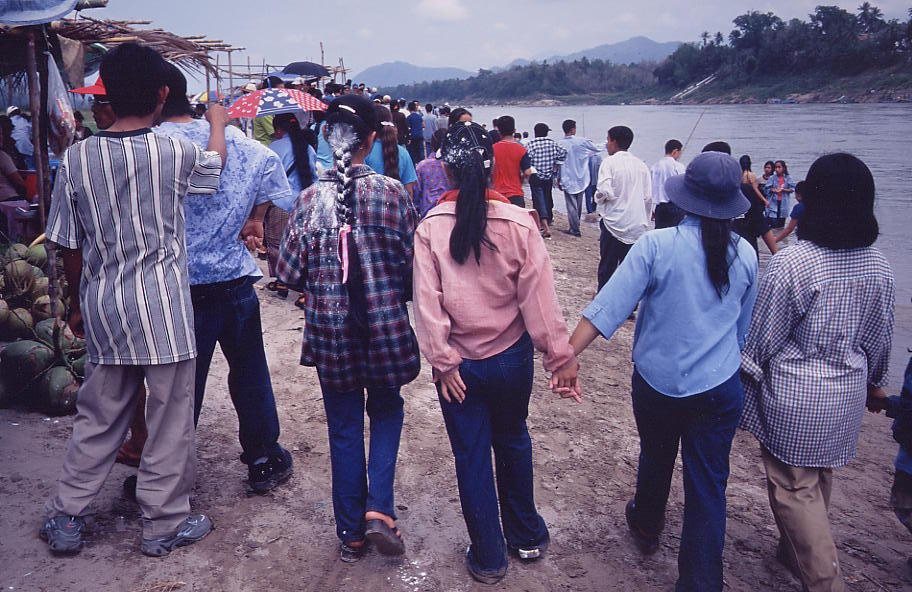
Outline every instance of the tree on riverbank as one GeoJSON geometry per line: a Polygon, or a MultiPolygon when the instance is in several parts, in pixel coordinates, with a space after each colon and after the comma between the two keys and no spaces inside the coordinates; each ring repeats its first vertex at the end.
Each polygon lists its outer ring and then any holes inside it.
{"type": "Polygon", "coordinates": [[[735,29],[728,35],[728,45],[720,43],[718,38],[710,42],[684,44],[654,71],[660,85],[682,87],[715,73],[723,84],[736,84],[805,74],[810,72],[849,76],[910,62],[912,51],[912,17],[905,23],[895,19],[885,21],[879,8],[865,1],[854,14],[836,6],[818,6],[806,22],[797,18],[786,22],[771,12],[751,11],[734,19],[735,29]]]}
{"type": "Polygon", "coordinates": [[[434,100],[507,101],[551,97],[569,100],[576,97],[599,97],[615,102],[667,96],[713,74],[717,76],[713,88],[726,90],[752,84],[776,83],[790,79],[801,80],[806,87],[811,78],[821,81],[900,69],[912,64],[912,8],[907,21],[885,20],[880,9],[865,1],[854,14],[836,6],[818,6],[807,20],[793,19],[787,22],[771,12],[750,11],[733,19],[734,28],[729,34],[702,32],[698,42],[683,44],[661,64],[640,63],[624,65],[584,58],[573,62],[539,63],[513,67],[500,72],[483,69],[469,79],[436,81],[383,89],[392,96],[434,100]]]}

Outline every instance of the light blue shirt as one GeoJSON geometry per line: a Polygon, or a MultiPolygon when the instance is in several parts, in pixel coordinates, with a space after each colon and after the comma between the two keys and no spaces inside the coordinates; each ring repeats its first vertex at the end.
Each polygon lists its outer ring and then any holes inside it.
{"type": "Polygon", "coordinates": [[[331,169],[333,166],[333,160],[332,151],[327,141],[323,136],[323,127],[327,124],[322,121],[316,129],[316,135],[318,140],[318,144],[316,154],[317,161],[320,163],[324,171],[331,169]]]}
{"type": "MultiPolygon", "coordinates": [[[[297,168],[291,170],[295,162],[293,147],[290,137],[285,136],[270,143],[269,149],[275,152],[281,159],[292,193],[288,198],[273,200],[273,204],[282,209],[290,212],[293,208],[299,195],[304,188],[301,182],[297,168]]],[[[316,166],[317,155],[311,146],[307,147],[311,177],[311,184],[317,182],[318,178],[316,166]]]]}
{"type": "MultiPolygon", "coordinates": [[[[239,237],[240,233],[254,206],[292,196],[291,190],[279,157],[273,151],[250,139],[234,126],[227,126],[225,131],[227,148],[227,160],[221,173],[217,192],[212,195],[188,194],[184,202],[186,231],[187,262],[191,286],[228,281],[246,276],[262,277],[259,267],[239,237]]],[[[209,124],[204,120],[194,120],[188,123],[163,123],[153,130],[158,134],[188,140],[204,150],[208,144],[209,124]]]]}
{"type": "Polygon", "coordinates": [[[565,136],[558,144],[567,151],[567,155],[561,168],[560,175],[561,186],[566,193],[574,194],[584,192],[590,184],[591,178],[589,160],[591,156],[599,153],[599,149],[591,140],[575,136],[565,136]]]}
{"type": "MultiPolygon", "coordinates": [[[[418,181],[415,166],[406,148],[399,144],[398,149],[399,181],[405,185],[418,181]]],[[[385,168],[382,153],[382,144],[379,140],[374,142],[371,151],[365,160],[365,164],[369,166],[376,172],[385,176],[385,168]]]]}
{"type": "Polygon", "coordinates": [[[733,233],[737,246],[729,248],[729,255],[733,260],[729,270],[729,290],[720,298],[708,277],[698,218],[688,216],[678,227],[647,232],[635,243],[617,270],[591,303],[582,313],[606,338],[610,338],[640,303],[634,339],[633,358],[636,368],[649,385],[659,392],[672,397],[684,397],[699,394],[718,386],[740,370],[741,349],[745,343],[757,290],[758,264],[756,254],[748,243],[733,233]]]}

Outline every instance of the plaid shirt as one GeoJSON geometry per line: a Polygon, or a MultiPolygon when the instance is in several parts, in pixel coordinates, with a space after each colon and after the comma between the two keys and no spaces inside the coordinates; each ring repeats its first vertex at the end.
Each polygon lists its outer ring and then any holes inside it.
{"type": "Polygon", "coordinates": [[[541,137],[531,140],[526,144],[526,148],[531,160],[533,167],[536,169],[538,177],[543,180],[548,180],[552,178],[556,166],[563,163],[567,155],[567,151],[553,140],[546,137],[541,137]]]}
{"type": "Polygon", "coordinates": [[[893,274],[884,256],[875,248],[836,250],[824,248],[808,241],[802,241],[772,258],[762,279],[746,346],[742,353],[742,372],[746,395],[741,427],[752,432],[771,454],[786,464],[801,467],[841,467],[854,458],[865,406],[868,385],[882,386],[886,383],[893,328],[895,289],[893,274]]]}
{"type": "Polygon", "coordinates": [[[363,276],[368,330],[364,339],[350,323],[348,291],[342,282],[342,268],[339,259],[339,240],[340,224],[335,215],[336,183],[333,174],[326,175],[302,193],[293,211],[282,241],[277,269],[278,277],[288,285],[300,287],[305,297],[305,325],[301,364],[317,367],[322,385],[327,390],[345,392],[372,386],[400,386],[414,380],[420,369],[417,341],[410,325],[406,303],[412,292],[413,235],[418,220],[415,208],[401,183],[376,173],[369,167],[362,165],[354,167],[354,224],[349,240],[355,240],[363,276]]]}

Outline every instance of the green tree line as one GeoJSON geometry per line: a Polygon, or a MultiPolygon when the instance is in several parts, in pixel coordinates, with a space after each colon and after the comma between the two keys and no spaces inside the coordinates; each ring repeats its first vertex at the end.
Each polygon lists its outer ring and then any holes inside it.
{"type": "Polygon", "coordinates": [[[697,42],[683,44],[661,64],[614,64],[608,61],[583,59],[572,62],[538,63],[514,67],[498,72],[483,69],[469,79],[436,81],[383,89],[392,96],[438,100],[504,100],[591,95],[674,92],[713,74],[726,86],[814,73],[848,77],[870,71],[912,65],[912,7],[908,12],[908,20],[885,19],[881,10],[867,1],[853,13],[836,6],[818,6],[807,20],[795,19],[785,21],[771,12],[750,11],[735,18],[730,34],[702,32],[697,42]]]}

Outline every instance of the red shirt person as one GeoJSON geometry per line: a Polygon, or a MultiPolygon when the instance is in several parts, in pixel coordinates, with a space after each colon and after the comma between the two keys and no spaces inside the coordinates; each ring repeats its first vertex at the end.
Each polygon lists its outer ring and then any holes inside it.
{"type": "Polygon", "coordinates": [[[512,137],[515,131],[515,119],[511,116],[503,116],[497,120],[502,139],[493,145],[494,157],[494,165],[492,173],[492,184],[495,191],[508,198],[511,203],[520,207],[525,207],[525,203],[522,183],[523,179],[532,175],[534,171],[527,150],[512,137]]]}

